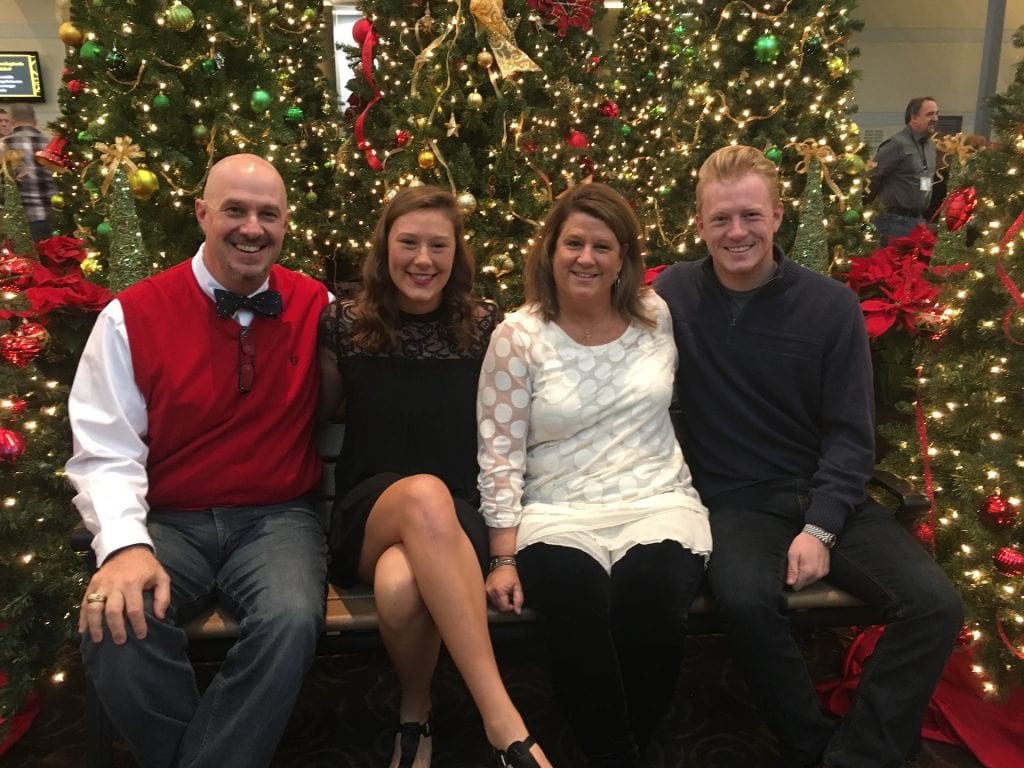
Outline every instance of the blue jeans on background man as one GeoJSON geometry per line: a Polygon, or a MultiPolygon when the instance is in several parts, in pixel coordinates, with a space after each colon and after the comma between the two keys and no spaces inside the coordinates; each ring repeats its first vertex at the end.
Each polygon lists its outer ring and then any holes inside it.
{"type": "Polygon", "coordinates": [[[911,216],[888,212],[877,213],[872,222],[880,238],[880,243],[884,248],[890,239],[907,237],[916,227],[927,223],[922,216],[911,216]]]}
{"type": "Polygon", "coordinates": [[[792,480],[764,483],[704,499],[709,508],[714,547],[709,566],[710,583],[726,627],[731,651],[780,746],[780,764],[789,767],[823,765],[832,768],[892,768],[902,765],[919,743],[922,717],[962,625],[963,607],[960,597],[930,554],[885,508],[870,501],[851,513],[830,556],[829,583],[854,595],[881,611],[888,625],[865,668],[853,706],[838,726],[820,711],[816,691],[783,609],[788,547],[802,528],[809,499],[807,482],[792,480]]]}
{"type": "Polygon", "coordinates": [[[147,637],[137,641],[128,627],[128,642],[117,646],[108,638],[94,644],[87,633],[82,636],[82,653],[86,669],[111,720],[143,768],[197,767],[252,768],[269,765],[313,657],[323,622],[326,581],[326,549],[323,523],[306,500],[262,507],[221,508],[199,511],[150,511],[148,525],[158,559],[171,577],[171,604],[163,622],[152,615],[152,592],[146,593],[147,637]],[[188,658],[186,633],[177,627],[216,602],[240,623],[240,635],[207,690],[201,696],[188,658]]]}

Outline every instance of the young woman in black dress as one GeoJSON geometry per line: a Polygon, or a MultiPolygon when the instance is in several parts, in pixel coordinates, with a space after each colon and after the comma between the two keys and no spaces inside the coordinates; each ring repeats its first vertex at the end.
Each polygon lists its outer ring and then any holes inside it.
{"type": "Polygon", "coordinates": [[[546,768],[550,766],[507,694],[497,668],[488,631],[482,567],[488,552],[486,528],[478,511],[475,400],[481,361],[501,311],[472,296],[474,261],[464,240],[462,220],[451,193],[422,185],[400,191],[384,211],[363,268],[363,290],[352,300],[339,300],[328,308],[321,325],[322,400],[325,413],[334,413],[344,401],[345,437],[337,468],[337,499],[331,525],[332,580],[343,585],[358,581],[373,584],[381,634],[401,684],[398,734],[390,768],[427,768],[431,755],[431,681],[443,640],[481,713],[488,741],[495,746],[498,765],[546,768]]]}

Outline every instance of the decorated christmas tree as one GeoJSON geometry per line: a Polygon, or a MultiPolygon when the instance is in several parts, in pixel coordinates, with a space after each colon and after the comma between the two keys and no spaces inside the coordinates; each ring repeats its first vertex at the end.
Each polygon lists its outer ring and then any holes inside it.
{"type": "Polygon", "coordinates": [[[384,204],[403,186],[432,183],[456,193],[478,261],[480,290],[509,307],[521,300],[520,264],[529,240],[555,198],[572,185],[586,182],[594,173],[590,152],[596,137],[588,131],[598,118],[589,97],[594,92],[596,39],[588,33],[594,16],[602,11],[598,0],[510,0],[504,4],[486,0],[449,4],[404,2],[400,0],[367,0],[360,5],[366,17],[357,23],[348,53],[355,72],[347,117],[353,135],[339,153],[339,182],[343,189],[341,228],[350,265],[356,264],[366,252],[368,237],[384,204]]]}
{"type": "MultiPolygon", "coordinates": [[[[964,597],[968,615],[963,644],[974,654],[975,668],[987,691],[1005,693],[1008,685],[1024,683],[1024,529],[1019,506],[1024,488],[1024,444],[1021,440],[1021,422],[1024,417],[1024,270],[1024,137],[1024,64],[1019,64],[1011,87],[991,102],[996,144],[975,154],[961,150],[966,172],[949,185],[953,191],[939,215],[943,225],[971,220],[959,233],[961,241],[941,236],[933,259],[948,264],[966,255],[970,267],[940,299],[939,308],[948,319],[918,349],[918,401],[909,408],[906,426],[890,430],[898,450],[887,461],[893,470],[913,476],[935,502],[931,518],[920,523],[918,533],[925,542],[933,541],[937,557],[964,597]]],[[[1024,28],[1016,33],[1015,44],[1024,48],[1024,28]]]]}
{"type": "Polygon", "coordinates": [[[62,471],[71,446],[66,411],[67,391],[79,349],[90,328],[93,315],[111,298],[108,292],[83,276],[81,265],[87,256],[79,240],[56,236],[27,249],[14,249],[12,237],[0,246],[0,489],[0,563],[0,676],[0,719],[8,721],[46,672],[55,671],[60,651],[71,637],[83,583],[83,566],[70,550],[69,534],[78,519],[70,504],[72,493],[62,471]]]}
{"type": "Polygon", "coordinates": [[[302,0],[281,4],[267,0],[243,4],[205,0],[137,0],[129,4],[71,0],[71,18],[58,31],[68,50],[60,95],[61,117],[52,127],[57,136],[48,150],[50,164],[75,171],[61,175],[61,191],[55,202],[61,211],[61,231],[85,239],[102,269],[120,256],[111,252],[113,168],[102,160],[121,138],[136,146],[125,168],[129,188],[138,201],[144,248],[138,276],[161,270],[192,255],[201,238],[193,216],[193,201],[200,193],[209,167],[224,155],[243,151],[262,155],[274,163],[285,180],[293,213],[281,263],[318,275],[324,259],[334,254],[337,212],[332,155],[340,140],[340,124],[336,119],[336,94],[322,73],[323,4],[317,0],[302,0]]]}
{"type": "Polygon", "coordinates": [[[613,104],[619,118],[604,125],[593,156],[599,178],[608,180],[633,202],[646,228],[653,261],[667,263],[690,256],[695,239],[695,185],[698,168],[715,149],[739,142],[760,148],[779,166],[788,210],[778,240],[787,250],[793,242],[802,192],[809,177],[825,185],[820,201],[821,216],[804,222],[809,242],[828,243],[828,260],[864,250],[864,226],[859,205],[867,151],[850,116],[854,110],[851,91],[856,76],[850,61],[858,52],[848,46],[849,34],[863,26],[850,16],[856,2],[825,3],[796,0],[751,4],[726,0],[626,0],[611,47],[602,65],[602,102],[613,104]]]}

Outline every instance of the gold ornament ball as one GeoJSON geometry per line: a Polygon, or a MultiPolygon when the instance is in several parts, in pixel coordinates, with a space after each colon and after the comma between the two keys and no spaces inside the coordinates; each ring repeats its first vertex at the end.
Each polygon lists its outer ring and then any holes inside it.
{"type": "Polygon", "coordinates": [[[467,105],[472,109],[480,109],[483,105],[484,98],[478,91],[472,91],[467,97],[467,105]]]}
{"type": "Polygon", "coordinates": [[[471,215],[477,209],[477,201],[474,195],[468,191],[461,191],[456,197],[456,204],[459,211],[465,216],[471,215]]]}
{"type": "Polygon", "coordinates": [[[75,47],[80,46],[84,41],[84,34],[71,22],[63,22],[58,29],[58,38],[67,45],[75,47]]]}
{"type": "Polygon", "coordinates": [[[846,73],[846,62],[841,56],[834,56],[829,58],[826,64],[828,71],[833,78],[837,78],[846,73]]]}
{"type": "Polygon", "coordinates": [[[146,200],[156,192],[159,187],[158,178],[155,173],[145,168],[138,168],[135,172],[131,173],[128,178],[129,186],[134,197],[141,200],[146,200]]]}
{"type": "Polygon", "coordinates": [[[477,64],[481,67],[487,69],[494,63],[494,57],[490,52],[485,50],[479,53],[476,58],[477,64]]]}
{"type": "Polygon", "coordinates": [[[63,209],[65,203],[65,199],[62,194],[58,193],[52,196],[50,201],[52,206],[56,209],[63,209]]]}
{"type": "Polygon", "coordinates": [[[424,170],[432,170],[436,165],[436,157],[433,151],[426,149],[418,153],[417,161],[420,168],[424,170]]]}

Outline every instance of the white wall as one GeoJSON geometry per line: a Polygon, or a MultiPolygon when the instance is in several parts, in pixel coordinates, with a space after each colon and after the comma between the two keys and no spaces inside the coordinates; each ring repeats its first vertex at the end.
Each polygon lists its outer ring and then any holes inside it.
{"type": "Polygon", "coordinates": [[[32,103],[41,128],[58,116],[58,93],[61,83],[61,75],[64,65],[65,46],[57,36],[57,30],[63,18],[61,7],[65,4],[57,0],[0,0],[0,51],[38,51],[41,58],[40,67],[44,88],[45,102],[32,103]]]}
{"type": "MultiPolygon", "coordinates": [[[[885,138],[903,127],[903,114],[907,101],[914,96],[930,95],[936,97],[941,113],[963,115],[963,132],[974,132],[988,4],[988,0],[959,0],[953,3],[942,0],[859,0],[854,15],[866,21],[864,30],[854,35],[851,44],[861,49],[861,55],[852,65],[863,73],[856,87],[856,101],[859,107],[856,120],[869,140],[880,132],[885,138]]],[[[996,93],[1003,90],[1012,80],[1014,68],[1023,53],[1012,46],[1012,34],[1024,21],[1024,0],[1007,0],[996,93]]]]}

